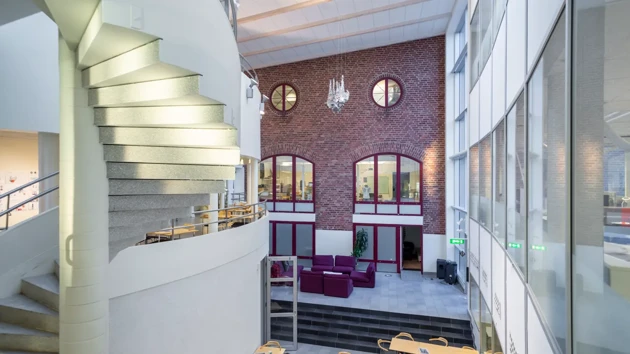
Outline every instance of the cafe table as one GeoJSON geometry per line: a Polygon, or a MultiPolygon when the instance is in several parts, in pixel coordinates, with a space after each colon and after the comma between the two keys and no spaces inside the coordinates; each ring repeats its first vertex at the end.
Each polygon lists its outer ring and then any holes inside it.
{"type": "Polygon", "coordinates": [[[280,345],[275,342],[269,342],[266,344],[261,346],[256,350],[254,354],[283,354],[285,353],[285,349],[280,347],[280,345]]]}
{"type": "Polygon", "coordinates": [[[389,349],[390,351],[411,354],[420,354],[420,349],[422,348],[427,350],[429,354],[469,354],[476,352],[472,350],[453,347],[447,347],[442,345],[438,345],[421,342],[418,342],[400,338],[393,338],[390,344],[389,349]]]}

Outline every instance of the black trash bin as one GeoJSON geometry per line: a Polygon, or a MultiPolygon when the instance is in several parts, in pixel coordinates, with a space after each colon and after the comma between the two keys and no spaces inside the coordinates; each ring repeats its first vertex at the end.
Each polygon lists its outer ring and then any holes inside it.
{"type": "Polygon", "coordinates": [[[451,285],[456,283],[457,279],[457,263],[452,261],[447,261],[446,265],[445,266],[445,274],[444,279],[446,283],[451,284],[451,285]]]}
{"type": "Polygon", "coordinates": [[[440,279],[444,279],[445,277],[446,267],[447,261],[444,259],[437,259],[437,278],[440,279]]]}

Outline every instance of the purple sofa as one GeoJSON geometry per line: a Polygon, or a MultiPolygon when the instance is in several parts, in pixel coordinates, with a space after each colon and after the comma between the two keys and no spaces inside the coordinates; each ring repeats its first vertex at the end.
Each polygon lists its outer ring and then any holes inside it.
{"type": "Polygon", "coordinates": [[[300,292],[318,293],[320,294],[324,293],[324,278],[322,272],[306,271],[302,271],[302,277],[300,283],[300,292]]]}
{"type": "Polygon", "coordinates": [[[368,266],[365,272],[352,271],[350,275],[354,286],[358,287],[371,288],[375,288],[375,265],[372,261],[368,266]]]}
{"type": "Polygon", "coordinates": [[[312,261],[312,265],[311,270],[314,271],[333,271],[334,265],[333,255],[314,255],[312,261]]]}
{"type": "Polygon", "coordinates": [[[355,269],[355,267],[356,261],[354,257],[350,256],[342,256],[339,255],[335,256],[335,266],[334,266],[332,271],[350,275],[355,269]]]}
{"type": "Polygon", "coordinates": [[[323,278],[324,288],[324,295],[329,296],[347,298],[349,297],[353,290],[353,283],[348,274],[337,275],[333,274],[324,274],[323,278]]]}

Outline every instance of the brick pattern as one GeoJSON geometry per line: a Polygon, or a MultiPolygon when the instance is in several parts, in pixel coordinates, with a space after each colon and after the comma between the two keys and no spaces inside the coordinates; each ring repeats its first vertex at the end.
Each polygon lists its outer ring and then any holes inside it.
{"type": "Polygon", "coordinates": [[[424,229],[426,233],[445,234],[445,148],[444,105],[445,50],[444,37],[440,36],[405,43],[256,70],[261,83],[261,91],[269,96],[278,83],[290,83],[298,92],[298,105],[288,112],[277,112],[267,102],[266,113],[262,121],[262,158],[278,154],[296,154],[314,162],[316,173],[316,195],[317,229],[352,230],[353,196],[353,174],[354,162],[367,155],[378,153],[402,153],[423,162],[423,198],[424,229]],[[377,106],[371,98],[372,84],[384,76],[392,76],[403,85],[402,102],[388,109],[377,106]],[[338,115],[326,107],[329,79],[340,76],[342,71],[345,76],[346,87],[350,92],[350,100],[338,115]]]}

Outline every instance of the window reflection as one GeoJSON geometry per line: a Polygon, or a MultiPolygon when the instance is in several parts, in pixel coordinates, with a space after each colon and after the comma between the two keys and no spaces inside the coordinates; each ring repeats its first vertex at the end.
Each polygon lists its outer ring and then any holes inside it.
{"type": "Polygon", "coordinates": [[[479,154],[479,144],[476,144],[470,148],[469,152],[470,158],[469,162],[470,174],[469,172],[470,180],[469,192],[470,194],[469,202],[470,204],[470,218],[479,221],[479,154]]]}
{"type": "Polygon", "coordinates": [[[480,224],[490,231],[492,230],[492,217],[491,213],[492,191],[492,136],[488,135],[480,142],[479,157],[479,191],[480,195],[479,202],[479,220],[480,224]]]}
{"type": "Polygon", "coordinates": [[[292,200],[293,167],[293,160],[291,156],[276,156],[276,183],[275,190],[276,200],[292,200]]]}
{"type": "Polygon", "coordinates": [[[313,200],[313,165],[309,162],[300,158],[296,158],[296,200],[313,200]]]}
{"type": "Polygon", "coordinates": [[[401,173],[400,180],[401,198],[401,202],[420,202],[420,166],[419,162],[410,159],[402,156],[400,160],[401,164],[400,169],[401,173]]]}
{"type": "Polygon", "coordinates": [[[506,212],[505,177],[505,140],[504,121],[502,121],[496,128],[493,134],[494,138],[493,169],[494,198],[493,196],[494,203],[493,207],[494,223],[492,231],[502,244],[505,244],[506,212]]]}
{"type": "Polygon", "coordinates": [[[507,213],[507,250],[522,272],[525,274],[526,258],[527,246],[525,240],[526,236],[525,185],[525,169],[526,165],[525,156],[525,108],[524,95],[522,94],[517,100],[515,105],[508,114],[507,119],[507,213]]]}
{"type": "Polygon", "coordinates": [[[370,157],[360,161],[356,165],[356,201],[374,201],[374,157],[370,157]]]}
{"type": "Polygon", "coordinates": [[[260,162],[259,171],[258,194],[260,200],[273,200],[273,158],[269,158],[260,162]]]}
{"type": "Polygon", "coordinates": [[[377,184],[378,192],[378,202],[396,202],[396,183],[397,157],[394,155],[380,155],[377,157],[378,165],[378,180],[377,184]]]}

